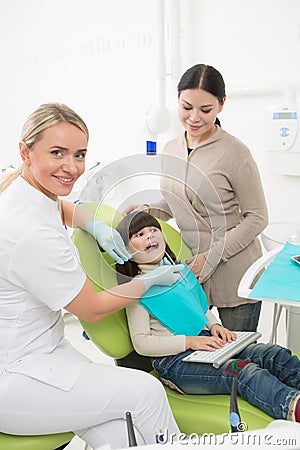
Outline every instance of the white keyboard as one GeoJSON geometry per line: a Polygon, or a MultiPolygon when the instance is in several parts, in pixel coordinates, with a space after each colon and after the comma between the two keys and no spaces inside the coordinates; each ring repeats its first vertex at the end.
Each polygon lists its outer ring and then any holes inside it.
{"type": "Polygon", "coordinates": [[[262,334],[259,332],[244,332],[238,331],[236,333],[237,337],[236,341],[226,343],[223,347],[212,352],[203,350],[198,350],[183,358],[183,361],[189,362],[208,363],[212,364],[215,368],[219,368],[223,364],[250,344],[256,341],[262,334]]]}

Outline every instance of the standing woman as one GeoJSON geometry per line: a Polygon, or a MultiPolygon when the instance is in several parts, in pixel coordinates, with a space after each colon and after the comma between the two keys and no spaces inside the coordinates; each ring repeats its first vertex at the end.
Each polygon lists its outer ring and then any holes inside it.
{"type": "Polygon", "coordinates": [[[64,326],[62,308],[87,321],[96,322],[135,301],[153,284],[171,285],[178,280],[181,266],[171,270],[159,270],[154,277],[146,277],[106,291],[96,293],[80,264],[76,251],[64,226],[80,227],[93,234],[101,246],[122,264],[130,257],[119,234],[99,220],[91,217],[83,208],[58,199],[69,194],[75,182],[84,171],[89,131],[81,118],[65,105],[51,103],[42,105],[29,116],[24,126],[19,147],[23,164],[21,168],[2,180],[0,201],[0,432],[17,435],[51,434],[72,431],[94,448],[104,444],[119,448],[127,446],[125,412],[131,410],[138,444],[150,444],[155,442],[155,429],[166,429],[176,434],[178,430],[161,385],[154,377],[139,371],[93,363],[75,349],[64,337],[64,326]]]}
{"type": "Polygon", "coordinates": [[[248,148],[240,140],[223,130],[217,116],[222,111],[226,98],[225,85],[221,74],[213,66],[198,64],[185,71],[178,84],[178,112],[180,121],[184,128],[184,133],[166,144],[162,153],[162,167],[161,189],[163,200],[149,207],[134,205],[129,206],[124,212],[124,215],[136,208],[149,210],[153,215],[164,220],[174,217],[181,231],[183,239],[192,250],[194,256],[188,262],[190,268],[202,284],[207,296],[210,306],[216,306],[223,325],[228,329],[250,331],[257,329],[262,302],[238,297],[237,289],[244,272],[262,255],[260,243],[257,237],[268,224],[268,213],[261,181],[257,166],[248,148]]]}

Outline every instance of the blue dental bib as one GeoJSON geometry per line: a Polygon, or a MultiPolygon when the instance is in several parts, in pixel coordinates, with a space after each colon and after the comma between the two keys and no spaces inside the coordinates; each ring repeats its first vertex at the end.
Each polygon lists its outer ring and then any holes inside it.
{"type": "Polygon", "coordinates": [[[204,291],[195,275],[185,266],[182,272],[188,282],[182,278],[173,285],[168,287],[160,286],[155,285],[148,289],[142,297],[139,302],[147,311],[174,334],[177,335],[196,336],[202,331],[208,320],[205,313],[208,309],[207,299],[204,291]]]}

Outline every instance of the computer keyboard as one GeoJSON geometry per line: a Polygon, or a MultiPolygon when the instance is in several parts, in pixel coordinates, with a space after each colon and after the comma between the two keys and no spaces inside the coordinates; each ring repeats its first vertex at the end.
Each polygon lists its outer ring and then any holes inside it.
{"type": "Polygon", "coordinates": [[[241,351],[251,343],[255,342],[262,334],[259,332],[244,332],[238,331],[236,333],[237,337],[236,341],[226,343],[223,347],[212,352],[203,350],[198,350],[183,358],[183,361],[190,362],[206,363],[210,363],[216,368],[218,368],[224,363],[241,351]]]}

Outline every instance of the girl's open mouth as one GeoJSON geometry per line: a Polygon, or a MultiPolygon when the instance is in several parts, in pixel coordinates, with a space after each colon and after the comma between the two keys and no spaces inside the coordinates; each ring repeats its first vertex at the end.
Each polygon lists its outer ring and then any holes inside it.
{"type": "Polygon", "coordinates": [[[146,250],[144,251],[149,251],[153,249],[157,249],[159,246],[159,244],[157,243],[152,243],[144,249],[146,250]]]}

